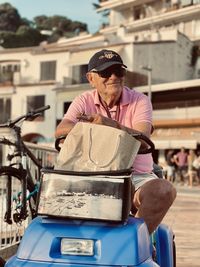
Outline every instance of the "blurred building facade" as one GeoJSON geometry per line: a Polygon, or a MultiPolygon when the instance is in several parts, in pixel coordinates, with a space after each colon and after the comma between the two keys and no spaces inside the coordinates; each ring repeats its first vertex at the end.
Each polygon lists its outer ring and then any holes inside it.
{"type": "Polygon", "coordinates": [[[10,118],[14,118],[25,113],[29,110],[48,104],[52,107],[37,121],[24,123],[22,131],[25,140],[33,142],[45,142],[53,145],[55,127],[61,119],[75,96],[90,88],[85,76],[89,58],[97,51],[104,48],[114,50],[120,54],[128,68],[126,83],[130,87],[150,95],[154,109],[153,113],[155,130],[152,137],[155,143],[158,154],[162,155],[162,151],[170,148],[177,149],[183,146],[187,148],[199,149],[200,137],[200,51],[199,47],[200,41],[200,1],[167,1],[107,0],[109,1],[101,1],[98,12],[109,11],[109,23],[94,34],[86,34],[67,39],[60,39],[57,43],[49,44],[43,43],[37,47],[10,49],[0,49],[0,123],[4,122],[10,118]]]}

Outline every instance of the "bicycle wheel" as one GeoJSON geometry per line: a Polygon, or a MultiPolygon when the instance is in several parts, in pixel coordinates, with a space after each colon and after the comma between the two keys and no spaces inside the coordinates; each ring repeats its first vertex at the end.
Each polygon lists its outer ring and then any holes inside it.
{"type": "MultiPolygon", "coordinates": [[[[24,192],[24,194],[21,192],[18,193],[18,197],[21,198],[21,193],[26,199],[26,189],[29,191],[29,195],[30,197],[27,199],[29,203],[29,209],[31,213],[31,217],[34,218],[36,214],[36,208],[35,210],[36,204],[36,200],[37,196],[35,194],[31,195],[31,192],[34,192],[35,188],[35,186],[28,175],[26,170],[22,170],[9,166],[1,166],[0,168],[0,179],[2,178],[1,177],[5,177],[7,181],[7,189],[6,187],[7,193],[7,211],[6,211],[4,220],[9,224],[13,223],[12,222],[11,215],[11,210],[13,199],[12,194],[12,181],[14,181],[13,177],[14,178],[17,179],[21,184],[22,185],[23,180],[27,178],[26,188],[24,192]]],[[[24,209],[23,217],[19,217],[19,215],[16,211],[13,215],[14,222],[18,222],[22,219],[20,218],[25,219],[27,216],[26,208],[25,206],[20,204],[19,209],[24,209]]]]}

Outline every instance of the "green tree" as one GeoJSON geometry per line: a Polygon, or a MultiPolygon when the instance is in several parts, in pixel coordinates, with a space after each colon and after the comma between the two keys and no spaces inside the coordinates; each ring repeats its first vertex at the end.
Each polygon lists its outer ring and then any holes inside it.
{"type": "MultiPolygon", "coordinates": [[[[100,5],[102,2],[106,2],[108,0],[98,0],[98,3],[92,3],[95,10],[96,9],[97,9],[101,7],[100,5]]],[[[107,9],[103,11],[102,10],[102,14],[104,17],[108,17],[110,13],[111,12],[107,9]]]]}
{"type": "Polygon", "coordinates": [[[87,31],[87,24],[76,21],[73,21],[67,18],[67,17],[56,15],[48,17],[43,15],[42,15],[34,18],[34,22],[37,29],[42,30],[48,30],[55,31],[55,30],[59,31],[63,34],[69,32],[76,31],[74,30],[78,29],[81,31],[87,31]]]}
{"type": "Polygon", "coordinates": [[[28,27],[34,28],[34,24],[33,21],[29,20],[26,18],[21,18],[21,25],[19,26],[25,25],[26,26],[30,26],[28,27]]]}
{"type": "Polygon", "coordinates": [[[1,31],[0,34],[0,39],[2,43],[1,45],[5,48],[10,48],[25,47],[36,46],[41,42],[45,40],[46,40],[47,37],[41,34],[40,33],[38,30],[31,28],[28,26],[27,26],[24,25],[19,27],[16,33],[7,31],[1,31]]]}
{"type": "Polygon", "coordinates": [[[60,37],[64,36],[67,38],[72,37],[77,34],[77,32],[89,31],[87,29],[87,24],[79,22],[80,21],[73,21],[67,18],[67,17],[56,15],[48,17],[44,15],[42,15],[34,18],[35,28],[41,31],[43,30],[47,30],[52,32],[52,33],[47,39],[48,43],[56,42],[60,37]]]}
{"type": "Polygon", "coordinates": [[[0,5],[0,31],[8,31],[15,32],[22,23],[21,18],[17,10],[12,5],[8,3],[5,3],[0,5]]]}
{"type": "Polygon", "coordinates": [[[33,21],[31,21],[25,18],[21,18],[16,8],[14,8],[10,3],[0,4],[0,45],[6,48],[24,47],[35,46],[39,45],[40,42],[45,40],[48,42],[55,42],[62,36],[71,37],[82,31],[87,31],[87,24],[77,21],[73,21],[63,16],[56,15],[48,17],[49,16],[42,15],[35,17],[33,21]],[[42,34],[42,30],[47,30],[51,32],[50,36],[48,35],[42,34]]]}
{"type": "Polygon", "coordinates": [[[35,25],[35,29],[36,28],[39,30],[51,30],[51,28],[47,26],[46,20],[47,22],[48,18],[48,17],[44,15],[42,15],[34,17],[33,21],[35,25]]]}
{"type": "Polygon", "coordinates": [[[19,27],[16,33],[16,37],[22,40],[21,43],[24,43],[26,47],[27,46],[36,46],[41,42],[45,40],[46,40],[47,37],[43,35],[36,29],[24,25],[19,27]]]}

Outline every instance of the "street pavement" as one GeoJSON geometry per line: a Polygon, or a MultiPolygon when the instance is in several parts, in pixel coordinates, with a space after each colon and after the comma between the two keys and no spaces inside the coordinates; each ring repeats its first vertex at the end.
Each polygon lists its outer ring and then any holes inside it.
{"type": "Polygon", "coordinates": [[[177,197],[174,203],[168,212],[163,221],[165,223],[171,227],[175,235],[176,248],[177,260],[177,267],[200,267],[200,187],[196,187],[190,188],[188,186],[184,186],[176,185],[177,191],[177,197]]]}

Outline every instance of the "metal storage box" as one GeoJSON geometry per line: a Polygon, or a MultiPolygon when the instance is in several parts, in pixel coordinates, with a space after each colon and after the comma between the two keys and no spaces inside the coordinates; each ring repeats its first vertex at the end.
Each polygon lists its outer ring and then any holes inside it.
{"type": "Polygon", "coordinates": [[[100,174],[98,175],[78,173],[72,172],[51,170],[44,170],[43,173],[38,202],[38,214],[42,215],[66,218],[83,219],[87,219],[115,221],[124,221],[128,218],[131,202],[131,180],[130,176],[122,175],[104,175],[100,174]]]}

